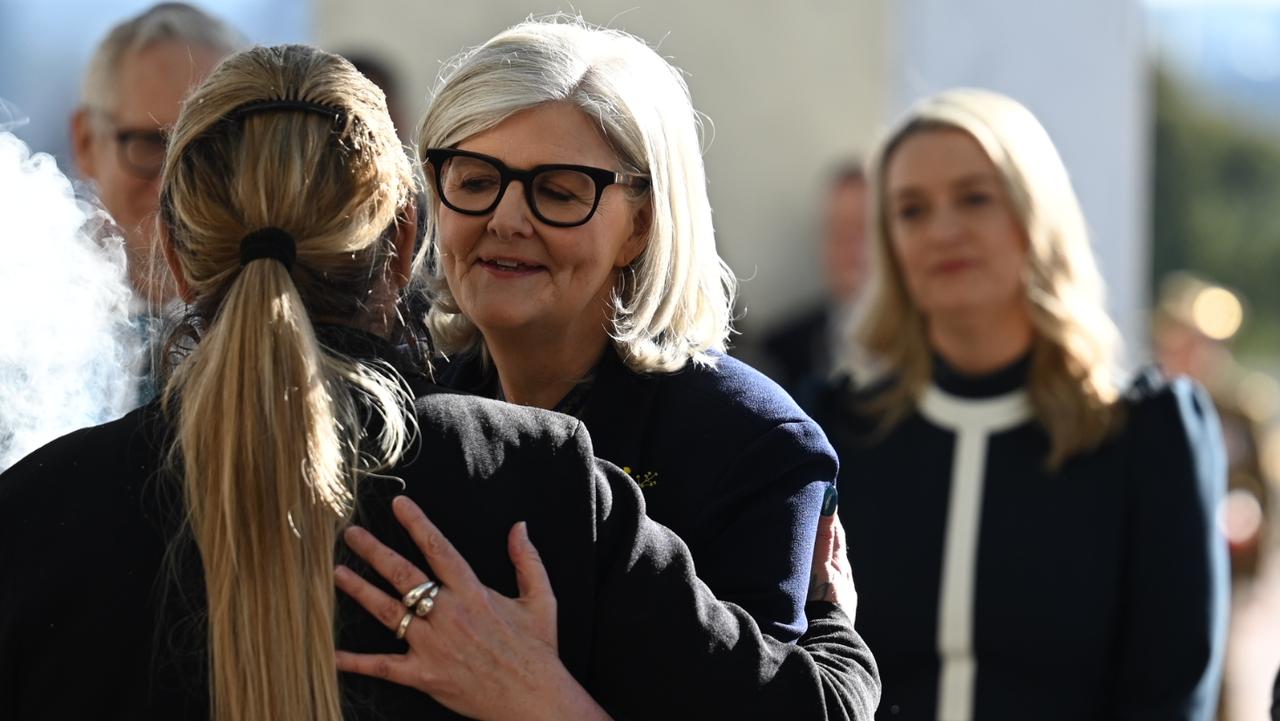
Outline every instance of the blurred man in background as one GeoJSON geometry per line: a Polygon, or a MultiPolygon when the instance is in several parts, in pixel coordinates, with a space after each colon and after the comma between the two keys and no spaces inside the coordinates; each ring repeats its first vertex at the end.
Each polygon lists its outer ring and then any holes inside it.
{"type": "Polygon", "coordinates": [[[845,357],[849,342],[847,328],[851,306],[865,280],[867,264],[866,256],[867,186],[862,163],[850,161],[840,165],[832,175],[824,209],[822,258],[825,284],[824,295],[814,306],[784,321],[766,333],[763,343],[763,351],[767,357],[762,368],[790,393],[803,408],[810,409],[815,396],[825,385],[836,363],[845,357]]]}
{"type": "Polygon", "coordinates": [[[73,155],[80,175],[94,183],[98,196],[126,239],[130,282],[141,307],[159,308],[174,297],[174,287],[154,242],[154,221],[159,201],[159,177],[164,158],[167,129],[178,116],[180,102],[222,58],[245,44],[237,31],[195,7],[183,3],[161,3],[114,27],[96,49],[89,62],[82,89],[81,102],[71,121],[73,155]]]}

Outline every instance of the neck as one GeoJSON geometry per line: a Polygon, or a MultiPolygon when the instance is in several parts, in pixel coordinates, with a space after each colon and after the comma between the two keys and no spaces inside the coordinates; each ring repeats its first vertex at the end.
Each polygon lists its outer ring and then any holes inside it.
{"type": "Polygon", "coordinates": [[[1004,368],[1028,352],[1032,345],[1034,334],[1029,317],[1019,308],[995,317],[988,311],[957,314],[930,319],[928,333],[931,346],[954,370],[967,375],[982,375],[1004,368]]]}
{"type": "Polygon", "coordinates": [[[373,287],[367,311],[363,314],[343,316],[316,315],[311,319],[315,323],[349,328],[376,336],[384,340],[390,340],[393,332],[397,327],[395,323],[398,316],[398,288],[387,282],[380,282],[373,287]]]}
{"type": "Polygon", "coordinates": [[[524,334],[510,335],[486,334],[485,342],[498,374],[504,396],[508,402],[551,410],[583,379],[589,375],[607,348],[609,338],[602,331],[599,337],[585,343],[579,338],[531,338],[524,334]]]}

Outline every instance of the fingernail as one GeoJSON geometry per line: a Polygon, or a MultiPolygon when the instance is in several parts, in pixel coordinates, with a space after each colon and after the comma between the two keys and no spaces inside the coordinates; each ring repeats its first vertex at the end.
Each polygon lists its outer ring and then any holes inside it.
{"type": "Polygon", "coordinates": [[[835,514],[839,499],[837,487],[833,484],[828,486],[825,492],[821,510],[822,516],[830,516],[835,514]]]}

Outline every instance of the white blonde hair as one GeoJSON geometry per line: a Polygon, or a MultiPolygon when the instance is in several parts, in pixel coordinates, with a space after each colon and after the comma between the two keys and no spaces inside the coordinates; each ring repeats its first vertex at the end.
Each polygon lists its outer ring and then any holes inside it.
{"type": "MultiPolygon", "coordinates": [[[[626,172],[648,175],[652,219],[644,250],[624,272],[612,298],[612,340],[627,366],[639,372],[675,371],[689,363],[713,364],[712,351],[723,351],[730,330],[736,279],[717,253],[700,142],[700,124],[681,73],[642,41],[624,32],[591,26],[577,18],[558,16],[519,24],[455,58],[442,73],[417,135],[420,155],[430,148],[451,146],[495,126],[521,111],[551,102],[570,102],[598,124],[626,172]]],[[[430,282],[434,297],[427,323],[441,352],[454,353],[484,345],[478,329],[460,310],[437,267],[430,282]]],[[[438,255],[438,199],[428,182],[427,238],[438,255]]],[[[420,253],[418,275],[428,272],[420,253]]]]}
{"type": "Polygon", "coordinates": [[[917,133],[955,129],[973,137],[996,168],[1030,247],[1023,282],[1035,335],[1028,389],[1038,419],[1050,435],[1049,467],[1056,467],[1071,456],[1098,446],[1121,422],[1117,396],[1118,331],[1105,310],[1103,286],[1090,246],[1086,224],[1066,169],[1047,132],[1028,109],[1012,99],[990,91],[964,88],[942,92],[917,103],[880,143],[869,176],[872,192],[873,274],[856,313],[857,345],[864,355],[854,360],[855,371],[892,374],[897,381],[869,405],[881,415],[884,430],[906,417],[931,377],[932,361],[923,314],[909,294],[898,259],[893,252],[886,189],[888,163],[904,141],[917,133]]]}
{"type": "Polygon", "coordinates": [[[81,101],[84,106],[113,112],[118,90],[118,72],[123,59],[131,53],[142,50],[161,42],[178,42],[211,49],[227,55],[245,47],[246,42],[243,36],[231,26],[191,5],[179,2],[165,2],[154,5],[140,14],[113,27],[96,48],[88,64],[82,88],[81,101]]]}

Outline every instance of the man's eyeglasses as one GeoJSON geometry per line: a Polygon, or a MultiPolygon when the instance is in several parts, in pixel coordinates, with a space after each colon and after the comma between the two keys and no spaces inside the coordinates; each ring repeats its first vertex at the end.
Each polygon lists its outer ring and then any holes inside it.
{"type": "Polygon", "coordinates": [[[168,131],[157,128],[142,129],[134,128],[120,128],[109,114],[100,111],[101,115],[110,123],[112,137],[115,141],[120,163],[129,172],[140,179],[149,180],[158,176],[162,170],[168,141],[168,131]]]}
{"type": "Polygon", "coordinates": [[[572,227],[587,223],[596,211],[605,188],[614,184],[640,189],[647,188],[650,182],[647,177],[587,166],[562,164],[540,165],[528,170],[514,170],[491,156],[455,149],[436,148],[426,150],[425,157],[433,168],[436,188],[444,205],[459,213],[476,216],[490,214],[498,205],[511,181],[518,180],[522,183],[526,200],[534,216],[545,224],[558,227],[572,227]]]}

